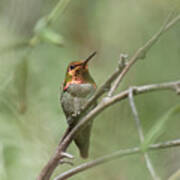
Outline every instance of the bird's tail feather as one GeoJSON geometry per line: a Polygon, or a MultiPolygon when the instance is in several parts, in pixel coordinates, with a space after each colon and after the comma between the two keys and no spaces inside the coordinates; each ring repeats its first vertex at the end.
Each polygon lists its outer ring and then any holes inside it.
{"type": "Polygon", "coordinates": [[[75,143],[77,146],[79,150],[80,154],[82,158],[88,158],[89,146],[90,140],[90,136],[92,124],[89,124],[88,126],[83,129],[78,133],[74,139],[75,143]]]}

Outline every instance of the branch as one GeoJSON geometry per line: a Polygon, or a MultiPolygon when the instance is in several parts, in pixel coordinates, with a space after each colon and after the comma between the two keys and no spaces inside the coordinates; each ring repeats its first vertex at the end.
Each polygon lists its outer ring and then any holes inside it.
{"type": "MultiPolygon", "coordinates": [[[[140,59],[145,58],[146,53],[150,50],[150,49],[156,42],[160,37],[161,35],[167,31],[179,21],[180,21],[180,15],[176,17],[170,22],[168,24],[168,22],[170,15],[169,15],[166,21],[162,26],[160,29],[150,40],[145,43],[143,47],[139,48],[131,58],[126,66],[122,66],[121,68],[117,68],[115,72],[105,81],[95,93],[89,100],[86,105],[82,108],[82,111],[87,110],[87,108],[93,104],[97,99],[105,93],[110,86],[113,81],[115,80],[114,84],[113,85],[109,91],[108,96],[112,96],[115,91],[119,85],[121,81],[126,74],[130,69],[135,62],[140,59]]],[[[127,56],[123,57],[126,58],[126,57],[127,56]]]]}
{"type": "MultiPolygon", "coordinates": [[[[132,111],[138,132],[141,144],[144,142],[144,135],[140,120],[136,106],[134,101],[133,92],[133,88],[130,88],[129,91],[129,103],[132,110],[132,111]]],[[[144,152],[144,156],[146,163],[146,165],[151,175],[154,180],[161,179],[157,176],[152,163],[150,158],[147,152],[144,152]]]]}
{"type": "MultiPolygon", "coordinates": [[[[92,110],[85,116],[80,120],[80,121],[64,139],[61,144],[57,147],[57,149],[55,153],[43,169],[40,174],[38,178],[38,180],[49,180],[50,177],[53,172],[58,165],[59,163],[59,161],[62,157],[61,153],[62,154],[71,142],[76,132],[78,132],[81,127],[82,129],[82,126],[92,119],[105,109],[111,105],[124,99],[128,97],[129,91],[129,89],[126,90],[110,98],[105,98],[92,110]]],[[[166,83],[156,84],[141,86],[134,87],[134,95],[137,95],[153,91],[164,90],[175,90],[175,92],[180,85],[180,81],[176,81],[174,82],[166,83]]]]}
{"type": "MultiPolygon", "coordinates": [[[[80,119],[79,123],[72,129],[58,146],[55,153],[49,161],[42,170],[38,178],[38,180],[49,180],[52,174],[58,165],[60,160],[64,157],[62,157],[62,152],[66,151],[66,149],[69,145],[73,139],[74,135],[82,128],[86,125],[87,122],[91,120],[95,117],[101,112],[109,106],[124,99],[128,97],[129,89],[126,90],[114,96],[107,97],[102,99],[100,103],[93,109],[80,119]]],[[[127,65],[123,68],[122,72],[119,74],[120,70],[115,71],[98,90],[95,94],[88,102],[83,109],[85,113],[87,108],[95,102],[105,91],[104,89],[105,89],[111,85],[111,81],[115,80],[116,78],[115,85],[118,79],[118,83],[115,88],[112,87],[110,91],[110,95],[114,94],[114,90],[112,92],[112,88],[116,89],[117,86],[121,80],[125,75],[133,64],[135,63],[137,59],[142,58],[142,54],[148,51],[150,48],[158,39],[161,35],[175,24],[180,20],[180,15],[175,18],[168,24],[163,25],[161,29],[161,31],[154,36],[141,48],[134,54],[127,65]],[[118,77],[117,79],[117,75],[119,75],[118,77]]],[[[135,87],[135,90],[134,95],[136,95],[155,90],[170,89],[176,90],[177,92],[177,86],[178,88],[180,84],[180,80],[176,82],[160,84],[156,84],[143,86],[135,87]]]]}
{"type": "MultiPolygon", "coordinates": [[[[132,147],[134,148],[123,149],[125,150],[120,150],[111,154],[101,157],[95,160],[89,161],[91,162],[84,163],[63,173],[56,177],[54,180],[64,180],[76,174],[84,171],[102,164],[109,162],[113,160],[117,160],[117,158],[121,158],[125,156],[133,155],[135,154],[142,153],[140,148],[138,147],[132,147]]],[[[180,146],[180,139],[178,139],[176,140],[169,141],[162,143],[154,144],[149,146],[148,151],[152,151],[157,150],[170,148],[180,146]]]]}
{"type": "Polygon", "coordinates": [[[148,41],[143,45],[145,46],[140,47],[131,58],[129,62],[125,68],[123,70],[114,83],[110,90],[108,94],[108,96],[112,96],[122,80],[128,71],[129,71],[133,64],[137,62],[137,60],[145,58],[146,54],[150,49],[159,39],[162,34],[163,34],[179,21],[180,21],[180,15],[179,15],[171,21],[172,22],[167,23],[170,16],[168,16],[167,20],[162,26],[159,31],[148,41]]]}

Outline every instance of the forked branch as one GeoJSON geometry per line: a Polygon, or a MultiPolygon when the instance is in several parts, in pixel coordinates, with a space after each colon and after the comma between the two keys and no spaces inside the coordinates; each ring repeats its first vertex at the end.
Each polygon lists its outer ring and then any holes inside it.
{"type": "MultiPolygon", "coordinates": [[[[168,23],[168,22],[163,25],[160,31],[156,34],[142,47],[138,49],[135,53],[130,59],[129,63],[126,65],[121,69],[120,68],[115,71],[103,84],[97,91],[84,107],[83,110],[85,112],[89,106],[96,102],[98,98],[102,96],[106,91],[107,87],[111,89],[110,90],[107,97],[103,98],[98,105],[80,119],[78,124],[74,127],[64,139],[58,146],[55,153],[49,161],[42,170],[38,178],[36,179],[41,180],[49,180],[56,167],[59,165],[59,161],[63,158],[62,154],[66,149],[69,145],[73,139],[74,135],[89,121],[95,117],[105,109],[113,104],[122,100],[128,97],[129,93],[129,89],[125,90],[120,93],[116,95],[113,95],[116,89],[123,78],[137,60],[142,58],[150,49],[159,38],[162,34],[163,34],[180,20],[180,15],[177,16],[177,17],[172,20],[168,23]],[[115,82],[114,84],[111,88],[110,87],[112,83],[115,79],[115,82]]],[[[138,95],[144,93],[160,90],[168,90],[166,89],[174,90],[178,92],[180,84],[180,81],[175,81],[177,82],[164,83],[148,85],[142,86],[134,87],[134,95],[138,95]]]]}

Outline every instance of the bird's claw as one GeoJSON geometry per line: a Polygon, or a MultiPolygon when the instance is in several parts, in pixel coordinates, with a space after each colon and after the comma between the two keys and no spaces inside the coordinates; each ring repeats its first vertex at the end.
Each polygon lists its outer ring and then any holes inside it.
{"type": "Polygon", "coordinates": [[[62,158],[73,159],[74,157],[74,156],[66,152],[62,152],[61,155],[62,158]]]}
{"type": "Polygon", "coordinates": [[[72,166],[74,165],[72,161],[71,161],[74,157],[74,156],[66,152],[61,152],[61,159],[59,160],[59,164],[68,164],[72,166]],[[63,159],[65,158],[69,159],[67,160],[63,159]]]}
{"type": "Polygon", "coordinates": [[[68,160],[61,159],[60,161],[59,159],[59,164],[67,164],[73,166],[74,164],[72,161],[68,160]]]}

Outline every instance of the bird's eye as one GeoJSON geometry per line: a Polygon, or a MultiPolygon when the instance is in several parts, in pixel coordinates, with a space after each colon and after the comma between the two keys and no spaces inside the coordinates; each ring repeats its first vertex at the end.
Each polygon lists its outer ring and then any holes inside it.
{"type": "Polygon", "coordinates": [[[69,69],[70,67],[70,70],[72,70],[76,67],[74,65],[70,65],[69,69]]]}

